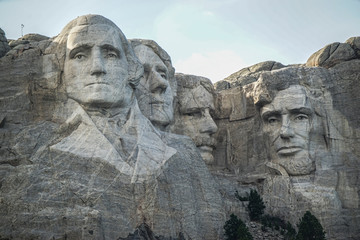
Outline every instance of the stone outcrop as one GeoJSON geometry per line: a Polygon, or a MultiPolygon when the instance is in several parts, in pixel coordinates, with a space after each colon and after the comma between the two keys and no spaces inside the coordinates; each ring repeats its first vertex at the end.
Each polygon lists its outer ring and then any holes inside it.
{"type": "MultiPolygon", "coordinates": [[[[113,239],[124,238],[135,231],[137,226],[146,223],[156,235],[168,238],[182,236],[187,239],[217,239],[222,236],[222,228],[225,216],[222,200],[215,181],[190,138],[183,136],[158,131],[140,112],[136,101],[133,87],[142,72],[142,66],[137,60],[129,44],[118,28],[107,19],[96,15],[90,15],[73,20],[57,38],[19,45],[21,49],[10,53],[0,60],[1,98],[0,114],[1,118],[1,159],[0,170],[1,194],[0,209],[1,221],[0,238],[35,239],[53,238],[60,239],[113,239]],[[73,63],[80,59],[68,58],[63,55],[67,43],[63,41],[74,26],[86,26],[99,30],[114,31],[122,40],[112,43],[114,48],[122,46],[127,55],[120,58],[114,57],[121,52],[115,50],[109,55],[100,55],[111,58],[111,61],[132,61],[129,73],[130,80],[123,78],[118,81],[131,81],[122,88],[113,90],[126,90],[130,92],[118,96],[130,96],[125,105],[115,111],[114,107],[103,103],[115,100],[107,94],[92,94],[96,89],[91,88],[84,95],[80,90],[72,96],[72,82],[77,68],[72,68],[73,64],[82,64],[82,71],[76,74],[87,73],[90,65],[83,61],[73,63]],[[85,104],[95,100],[90,109],[85,104]],[[120,114],[126,108],[124,119],[120,114]]],[[[92,69],[99,77],[113,76],[107,79],[111,83],[115,76],[110,74],[117,69],[107,68],[106,75],[100,68],[92,69]]],[[[103,43],[95,38],[90,38],[96,44],[103,43]]],[[[91,74],[84,77],[92,82],[91,74]]],[[[99,64],[95,57],[92,64],[99,64]]],[[[106,35],[96,35],[101,38],[106,35]]]]}
{"type": "Polygon", "coordinates": [[[354,50],[356,54],[357,58],[359,58],[360,54],[360,37],[352,37],[345,41],[347,42],[344,42],[350,44],[350,45],[354,50]]]}
{"type": "MultiPolygon", "coordinates": [[[[119,28],[108,19],[97,15],[86,15],[71,21],[57,37],[52,38],[31,34],[10,43],[0,61],[0,239],[140,239],[145,240],[190,239],[224,239],[223,225],[232,212],[249,222],[246,204],[237,199],[236,194],[243,196],[255,188],[263,198],[266,207],[265,212],[291,222],[295,226],[301,216],[309,210],[320,220],[328,239],[360,239],[360,231],[360,102],[360,48],[359,37],[350,38],[344,43],[334,43],[326,46],[312,55],[306,64],[286,65],[273,61],[259,63],[239,71],[213,85],[208,78],[174,72],[169,55],[153,41],[136,39],[129,43],[119,28]],[[137,104],[144,94],[148,97],[143,108],[137,104]],[[166,109],[157,115],[145,109],[166,109]],[[165,101],[152,102],[153,97],[165,101]],[[169,109],[174,101],[174,109],[169,109]]],[[[258,223],[250,223],[250,227],[259,239],[280,237],[277,232],[260,233],[258,223]]]]}
{"type": "Polygon", "coordinates": [[[0,57],[4,56],[10,49],[10,48],[7,41],[5,34],[5,33],[0,27],[0,57]]]}
{"type": "Polygon", "coordinates": [[[359,50],[358,51],[359,45],[359,39],[354,37],[354,38],[349,39],[344,43],[338,43],[338,42],[330,44],[319,50],[310,56],[310,57],[307,61],[306,66],[313,67],[323,67],[327,68],[332,67],[339,63],[355,59],[358,54],[359,50]]]}
{"type": "Polygon", "coordinates": [[[219,81],[215,83],[215,87],[218,91],[239,86],[243,86],[251,83],[256,81],[261,73],[261,72],[265,71],[269,71],[279,69],[285,67],[284,65],[278,62],[272,61],[265,61],[240,70],[239,71],[232,74],[228,77],[223,80],[219,81]]]}
{"type": "MultiPolygon", "coordinates": [[[[214,173],[224,172],[223,178],[236,178],[239,184],[233,188],[249,183],[261,191],[266,207],[266,212],[287,219],[294,225],[306,210],[312,211],[320,220],[323,225],[329,239],[357,239],[359,235],[358,225],[360,217],[359,206],[359,166],[360,160],[359,147],[359,112],[356,107],[360,102],[356,94],[359,90],[359,78],[360,60],[356,55],[357,38],[352,38],[343,44],[331,44],[313,54],[309,59],[306,65],[294,65],[275,70],[268,69],[259,73],[256,79],[248,84],[242,84],[242,77],[238,78],[239,83],[233,83],[227,90],[222,87],[217,88],[216,111],[215,118],[219,129],[217,133],[217,144],[214,154],[216,164],[210,167],[214,173]],[[291,163],[300,164],[307,164],[297,160],[293,151],[289,149],[286,154],[292,157],[288,160],[277,160],[271,151],[274,142],[269,142],[265,136],[267,118],[262,120],[263,107],[270,103],[272,107],[279,105],[297,106],[294,101],[295,94],[283,95],[278,103],[272,102],[279,93],[291,88],[291,86],[298,86],[306,90],[316,114],[311,117],[310,140],[308,147],[308,155],[315,165],[309,168],[308,175],[303,172],[289,171],[287,164],[291,163]]],[[[248,72],[247,68],[238,72],[248,72]]],[[[270,122],[278,121],[273,118],[270,122]]]]}

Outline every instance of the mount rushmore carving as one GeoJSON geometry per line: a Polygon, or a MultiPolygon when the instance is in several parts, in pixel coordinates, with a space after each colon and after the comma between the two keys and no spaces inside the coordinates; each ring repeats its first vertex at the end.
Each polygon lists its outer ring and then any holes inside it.
{"type": "Polygon", "coordinates": [[[360,72],[359,37],[350,38],[346,43],[330,44],[312,55],[306,63],[286,66],[275,62],[260,63],[240,71],[213,85],[207,78],[174,72],[170,56],[154,40],[128,39],[114,23],[100,15],[84,15],[67,24],[58,36],[51,38],[30,36],[28,41],[14,41],[10,46],[2,39],[0,65],[0,215],[0,238],[31,239],[121,239],[134,232],[137,227],[145,223],[156,235],[174,239],[223,239],[223,225],[232,212],[246,218],[245,209],[235,196],[235,192],[244,193],[256,188],[262,196],[268,213],[289,220],[293,225],[308,210],[314,213],[324,227],[328,239],[358,239],[360,235],[360,153],[359,136],[360,72]]]}

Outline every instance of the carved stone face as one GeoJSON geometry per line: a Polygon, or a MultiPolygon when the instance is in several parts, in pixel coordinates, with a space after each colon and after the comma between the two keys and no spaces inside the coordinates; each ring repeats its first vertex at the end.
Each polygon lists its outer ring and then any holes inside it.
{"type": "Polygon", "coordinates": [[[136,95],[140,109],[145,116],[158,128],[162,129],[168,125],[173,119],[174,112],[173,111],[173,95],[172,90],[169,84],[169,76],[167,67],[160,58],[151,48],[144,45],[138,45],[134,50],[140,61],[144,67],[144,76],[141,80],[136,90],[136,95]]]}
{"type": "Polygon", "coordinates": [[[67,92],[69,97],[86,106],[107,107],[117,107],[126,105],[131,98],[132,90],[128,83],[128,63],[122,47],[120,37],[116,29],[107,25],[100,25],[80,26],[74,27],[70,32],[68,37],[65,63],[64,70],[64,80],[67,92]]]}
{"type": "Polygon", "coordinates": [[[187,89],[179,95],[180,111],[179,119],[175,119],[176,133],[188,136],[194,141],[199,150],[204,161],[209,164],[213,163],[214,159],[212,153],[216,143],[213,135],[218,129],[211,115],[214,110],[214,97],[201,85],[193,89],[187,89]]]}
{"type": "Polygon", "coordinates": [[[300,86],[292,86],[287,89],[279,92],[271,103],[262,107],[261,111],[261,115],[263,122],[263,130],[267,138],[269,145],[272,161],[279,164],[285,168],[289,175],[302,175],[310,173],[313,169],[313,164],[309,157],[309,142],[311,125],[313,114],[313,110],[304,88],[300,86]]]}

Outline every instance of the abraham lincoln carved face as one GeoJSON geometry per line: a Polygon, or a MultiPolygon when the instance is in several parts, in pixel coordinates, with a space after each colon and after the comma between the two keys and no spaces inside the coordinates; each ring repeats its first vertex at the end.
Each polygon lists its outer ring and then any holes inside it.
{"type": "Polygon", "coordinates": [[[314,111],[304,88],[303,86],[295,85],[278,92],[272,102],[263,106],[260,110],[261,117],[263,121],[263,130],[270,149],[271,160],[285,168],[289,175],[301,175],[310,173],[314,168],[313,163],[309,158],[309,145],[310,133],[314,111]]]}

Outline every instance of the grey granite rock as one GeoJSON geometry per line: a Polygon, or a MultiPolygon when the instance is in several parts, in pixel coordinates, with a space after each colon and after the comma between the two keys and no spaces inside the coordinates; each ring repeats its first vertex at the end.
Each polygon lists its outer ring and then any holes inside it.
{"type": "MultiPolygon", "coordinates": [[[[358,59],[344,59],[328,69],[315,67],[293,66],[271,71],[262,72],[256,81],[250,84],[220,91],[217,95],[216,121],[219,128],[217,135],[217,144],[214,154],[216,164],[212,166],[213,173],[224,172],[223,178],[231,179],[242,184],[249,183],[247,176],[254,176],[250,184],[261,192],[265,202],[267,213],[284,218],[295,224],[306,210],[310,210],[320,219],[329,239],[357,239],[360,231],[355,228],[359,222],[359,177],[360,171],[359,136],[358,109],[359,99],[355,96],[359,83],[359,72],[358,59]],[[300,126],[304,126],[310,137],[307,143],[295,138],[300,126]],[[311,103],[312,115],[291,108],[303,109],[308,108],[302,103],[311,103]],[[284,139],[288,147],[282,149],[279,139],[284,139]],[[287,111],[296,113],[298,117],[287,117],[287,111]],[[311,118],[310,125],[296,125],[311,118]],[[306,93],[307,100],[296,97],[306,93]],[[297,146],[306,146],[298,153],[299,149],[291,148],[297,146]],[[273,140],[266,138],[269,133],[274,136],[273,140]],[[278,150],[274,153],[270,150],[278,146],[278,150]],[[301,93],[290,89],[303,89],[301,93]],[[299,121],[295,124],[292,120],[299,121]]],[[[306,135],[303,131],[300,139],[305,139],[306,135]]],[[[234,183],[232,188],[237,188],[234,183]]]]}
{"type": "Polygon", "coordinates": [[[146,223],[156,235],[171,238],[182,236],[187,239],[221,239],[225,215],[222,199],[214,180],[193,142],[187,137],[158,131],[141,113],[137,105],[134,90],[142,73],[142,66],[121,31],[109,20],[97,15],[85,15],[74,20],[55,38],[16,46],[9,54],[0,60],[1,87],[0,126],[1,155],[0,168],[1,173],[0,226],[0,238],[35,239],[60,238],[77,239],[112,239],[125,238],[141,224],[146,223]],[[67,38],[73,28],[78,27],[77,31],[85,26],[92,30],[83,35],[95,33],[97,37],[79,39],[94,42],[89,51],[104,50],[112,52],[96,57],[89,57],[93,63],[82,61],[86,53],[74,47],[72,53],[66,52],[78,38],[67,38]],[[113,84],[126,83],[118,88],[88,88],[84,85],[75,90],[83,80],[92,81],[93,74],[113,84]],[[98,59],[104,56],[122,66],[120,61],[127,61],[130,67],[124,75],[112,74],[122,68],[111,68],[107,65],[100,65],[107,70],[100,69],[98,59]],[[112,47],[102,48],[102,38],[108,34],[96,34],[100,31],[114,33],[117,41],[108,43],[112,47]],[[123,96],[130,97],[119,104],[123,96]],[[115,90],[114,94],[108,94],[107,90],[115,90]],[[127,54],[119,59],[117,54],[127,54]],[[80,57],[73,57],[74,50],[80,57]],[[121,46],[125,53],[117,50],[121,46]],[[85,77],[75,81],[79,75],[85,77]]]}
{"type": "Polygon", "coordinates": [[[350,45],[354,50],[357,56],[358,59],[360,56],[360,37],[352,37],[345,41],[347,42],[344,42],[350,44],[350,45]]]}
{"type": "MultiPolygon", "coordinates": [[[[248,222],[247,202],[240,202],[235,195],[243,195],[255,188],[264,199],[267,214],[279,216],[295,225],[304,212],[309,210],[321,221],[328,239],[360,239],[360,109],[360,84],[359,37],[350,38],[346,43],[330,44],[312,55],[307,63],[287,66],[272,61],[260,63],[241,70],[216,84],[216,92],[208,78],[177,73],[177,82],[168,82],[177,92],[174,120],[164,128],[153,126],[150,115],[142,115],[135,97],[135,90],[144,74],[145,62],[140,62],[133,49],[119,28],[108,19],[97,15],[86,15],[71,21],[56,38],[48,38],[31,34],[18,42],[0,60],[0,238],[12,239],[224,239],[223,226],[228,216],[233,212],[248,222]],[[158,130],[170,130],[188,137],[158,130]]],[[[163,62],[170,63],[170,56],[159,50],[163,62]]],[[[259,237],[275,238],[274,233],[262,234],[257,231],[259,237]]],[[[147,40],[156,49],[161,49],[154,41],[147,40]]],[[[250,227],[257,230],[258,224],[251,223],[250,227]]],[[[137,51],[145,56],[146,51],[137,51]]],[[[172,72],[171,63],[167,71],[172,72]]]]}
{"type": "Polygon", "coordinates": [[[338,43],[333,43],[328,45],[311,55],[309,59],[307,61],[306,66],[313,67],[311,66],[320,67],[324,67],[328,68],[333,66],[341,62],[350,60],[356,58],[356,55],[354,50],[349,43],[340,43],[336,42],[338,43]]]}
{"type": "Polygon", "coordinates": [[[0,27],[0,58],[4,56],[10,49],[10,48],[7,41],[5,34],[5,33],[0,27]]]}
{"type": "Polygon", "coordinates": [[[272,61],[266,61],[264,62],[258,63],[251,66],[247,68],[244,68],[232,74],[223,80],[216,82],[215,85],[216,90],[219,91],[229,88],[246,85],[256,81],[259,76],[260,73],[264,71],[269,71],[279,69],[285,67],[284,65],[278,62],[272,61]]]}

